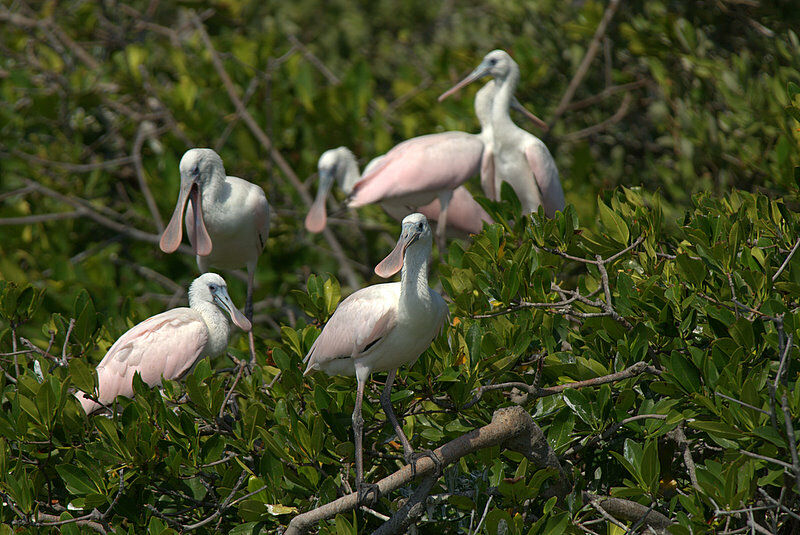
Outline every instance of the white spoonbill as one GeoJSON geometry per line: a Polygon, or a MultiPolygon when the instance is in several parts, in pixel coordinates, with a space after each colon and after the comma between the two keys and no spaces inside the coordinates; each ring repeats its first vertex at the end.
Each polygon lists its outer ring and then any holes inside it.
{"type": "Polygon", "coordinates": [[[513,94],[520,77],[519,67],[507,53],[501,50],[494,50],[486,55],[481,63],[464,79],[439,97],[440,101],[472,82],[490,74],[498,86],[491,105],[491,129],[494,171],[494,195],[488,195],[496,199],[499,194],[501,182],[506,181],[511,185],[521,202],[524,213],[535,212],[541,204],[548,217],[553,217],[556,211],[564,209],[564,196],[554,159],[545,145],[540,139],[515,125],[509,114],[509,106],[513,105],[513,94]]]}
{"type": "Polygon", "coordinates": [[[224,269],[247,268],[248,284],[245,314],[252,321],[252,298],[255,272],[259,256],[263,250],[269,233],[269,220],[270,208],[263,188],[237,177],[227,176],[220,156],[210,148],[189,149],[183,156],[179,166],[181,178],[180,192],[174,213],[160,240],[160,249],[167,253],[173,252],[179,247],[182,237],[181,220],[186,209],[185,223],[187,235],[195,253],[200,271],[205,274],[211,266],[224,269]]]}
{"type": "Polygon", "coordinates": [[[352,417],[355,447],[356,482],[360,501],[367,486],[363,481],[362,441],[363,421],[361,410],[365,383],[372,372],[389,371],[381,398],[381,404],[403,446],[407,462],[415,462],[414,452],[391,407],[390,391],[398,368],[403,365],[414,363],[430,344],[442,327],[448,312],[447,307],[442,297],[428,286],[427,267],[432,245],[432,234],[426,218],[422,214],[414,213],[403,219],[401,235],[394,250],[375,268],[375,273],[387,279],[401,269],[401,282],[377,284],[359,290],[342,301],[323,329],[304,360],[308,362],[305,375],[317,369],[332,375],[356,376],[357,381],[356,401],[352,417]]]}
{"type": "MultiPolygon", "coordinates": [[[[325,151],[318,160],[319,185],[315,199],[305,219],[305,228],[311,232],[320,232],[325,228],[327,216],[325,202],[334,181],[338,183],[339,187],[345,194],[350,195],[354,185],[360,178],[357,161],[352,152],[344,146],[325,151]]],[[[454,190],[448,208],[448,230],[453,230],[458,235],[476,234],[482,230],[482,222],[493,223],[492,219],[474,199],[465,187],[460,186],[454,190]]],[[[416,208],[404,204],[387,200],[380,203],[385,212],[397,220],[401,220],[416,208]]],[[[439,220],[441,206],[438,198],[430,203],[416,209],[430,220],[439,220]]],[[[372,160],[363,171],[367,175],[384,156],[381,156],[372,160]]]]}
{"type": "Polygon", "coordinates": [[[139,371],[144,382],[152,387],[162,384],[162,377],[171,380],[179,379],[189,372],[199,359],[206,356],[213,357],[225,351],[230,333],[229,317],[242,330],[249,331],[252,325],[233,304],[228,294],[226,284],[222,277],[213,273],[206,273],[194,280],[189,289],[189,307],[176,308],[151,317],[131,328],[114,343],[97,367],[99,405],[79,391],[76,395],[87,415],[113,402],[117,396],[131,397],[134,393],[132,383],[134,374],[139,371]]]}

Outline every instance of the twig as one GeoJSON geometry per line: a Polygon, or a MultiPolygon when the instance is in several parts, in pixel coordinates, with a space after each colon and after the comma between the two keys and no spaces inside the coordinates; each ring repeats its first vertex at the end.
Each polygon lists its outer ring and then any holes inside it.
{"type": "Polygon", "coordinates": [[[62,354],[61,361],[58,363],[62,366],[67,366],[68,363],[66,353],[67,355],[67,348],[69,343],[69,339],[76,322],[75,318],[71,318],[69,322],[65,337],[64,343],[62,347],[62,354]]]}
{"type": "MultiPolygon", "coordinates": [[[[655,528],[658,532],[665,533],[668,527],[672,525],[672,521],[669,518],[647,506],[625,499],[601,496],[589,492],[583,491],[583,497],[597,508],[597,506],[611,516],[632,522],[636,522],[644,517],[643,523],[650,528],[655,528]]],[[[626,529],[624,525],[621,529],[626,529]]]]}
{"type": "Polygon", "coordinates": [[[599,45],[601,40],[605,34],[607,27],[614,15],[620,3],[620,0],[611,0],[599,24],[583,58],[575,74],[571,80],[552,117],[548,123],[551,128],[562,115],[573,98],[578,87],[582,82],[588,71],[590,65],[599,50],[599,45]]]}
{"type": "Polygon", "coordinates": [[[140,188],[159,234],[163,233],[164,229],[164,224],[157,205],[148,185],[142,161],[142,149],[148,130],[155,129],[151,121],[142,121],[139,126],[133,144],[131,157],[134,165],[135,171],[140,188]]]}
{"type": "Polygon", "coordinates": [[[405,528],[419,517],[423,513],[426,500],[430,491],[437,479],[436,474],[429,474],[423,480],[412,495],[398,511],[384,524],[374,531],[372,535],[393,535],[398,533],[405,532],[405,528]]]}
{"type": "Polygon", "coordinates": [[[190,531],[206,525],[212,522],[230,507],[230,503],[235,493],[237,492],[248,476],[248,471],[243,470],[237,482],[234,486],[229,494],[223,502],[217,509],[217,510],[208,517],[196,523],[185,526],[182,527],[182,531],[190,531]]]}
{"type": "Polygon", "coordinates": [[[566,111],[574,111],[588,107],[603,100],[604,99],[617,93],[631,91],[647,85],[650,81],[645,79],[641,79],[636,81],[614,86],[608,87],[599,93],[590,97],[574,102],[567,106],[566,111]]]}
{"type": "Polygon", "coordinates": [[[748,408],[752,409],[767,415],[770,415],[770,412],[759,408],[755,406],[742,401],[737,399],[723,394],[718,392],[713,393],[718,396],[736,403],[748,408]]]}
{"type": "Polygon", "coordinates": [[[763,488],[759,487],[758,490],[761,495],[766,499],[774,504],[782,511],[788,514],[794,518],[800,521],[800,515],[796,513],[789,509],[780,502],[776,500],[766,492],[763,488]]]}
{"type": "Polygon", "coordinates": [[[238,365],[238,370],[235,378],[233,383],[229,389],[220,408],[218,418],[222,419],[226,408],[229,401],[237,385],[243,374],[243,372],[246,366],[246,360],[239,360],[238,365]]]}
{"type": "Polygon", "coordinates": [[[780,275],[786,268],[800,245],[800,238],[798,238],[794,245],[785,259],[781,265],[772,278],[773,284],[777,280],[780,275]]]}
{"type": "Polygon", "coordinates": [[[632,99],[631,93],[626,93],[623,98],[622,102],[616,112],[610,117],[594,125],[584,128],[580,130],[563,135],[560,139],[563,141],[570,142],[585,138],[600,132],[622,120],[628,113],[632,99]]]}
{"type": "Polygon", "coordinates": [[[644,362],[638,362],[621,371],[592,379],[557,385],[552,387],[542,388],[522,382],[508,382],[482,386],[477,389],[473,399],[465,404],[462,409],[470,408],[480,399],[484,392],[489,391],[516,388],[524,391],[535,399],[560,393],[568,389],[576,389],[601,385],[639,376],[646,373],[660,376],[660,371],[644,362]]]}
{"type": "Polygon", "coordinates": [[[798,495],[800,495],[800,460],[798,456],[796,440],[786,393],[784,392],[781,397],[781,402],[789,445],[792,461],[793,472],[794,472],[798,495]]]}
{"type": "Polygon", "coordinates": [[[620,522],[605,510],[596,496],[590,495],[589,499],[590,503],[605,519],[613,524],[618,527],[627,532],[626,526],[620,522]]]}
{"type": "MultiPolygon", "coordinates": [[[[481,517],[475,529],[475,534],[479,533],[480,530],[488,512],[493,496],[489,495],[486,503],[481,517]]],[[[470,529],[470,535],[473,533],[470,529]]]]}
{"type": "Polygon", "coordinates": [[[681,449],[689,477],[692,485],[698,492],[703,493],[703,488],[699,485],[696,474],[696,465],[693,459],[687,438],[686,437],[681,426],[677,426],[671,433],[671,435],[681,449]]]}
{"type": "Polygon", "coordinates": [[[0,226],[7,226],[24,225],[55,221],[78,218],[84,215],[81,211],[76,210],[69,212],[53,213],[32,215],[28,216],[4,218],[0,218],[0,226]]]}
{"type": "Polygon", "coordinates": [[[776,464],[790,470],[794,471],[794,467],[793,465],[777,459],[770,457],[750,452],[746,450],[740,449],[739,452],[744,455],[776,464]]]}
{"type": "MultiPolygon", "coordinates": [[[[93,209],[86,201],[59,193],[31,179],[23,178],[23,181],[39,192],[71,206],[82,212],[87,217],[102,225],[115,231],[135,239],[155,244],[159,243],[160,239],[159,235],[145,232],[126,224],[115,221],[101,214],[93,209]]],[[[194,255],[189,247],[182,245],[179,250],[187,254],[194,255]]]]}
{"type": "Polygon", "coordinates": [[[301,42],[297,38],[294,34],[289,34],[287,37],[291,44],[296,48],[300,50],[304,57],[320,71],[330,84],[337,86],[340,85],[341,81],[328,67],[301,42]]]}

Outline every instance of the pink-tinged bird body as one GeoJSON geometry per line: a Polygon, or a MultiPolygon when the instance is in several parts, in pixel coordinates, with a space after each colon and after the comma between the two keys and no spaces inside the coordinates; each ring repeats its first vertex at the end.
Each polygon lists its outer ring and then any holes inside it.
{"type": "Polygon", "coordinates": [[[231,302],[224,280],[218,275],[209,272],[194,280],[189,291],[190,307],[176,308],[146,319],[123,334],[112,346],[97,367],[98,388],[97,395],[98,403],[86,397],[80,392],[76,394],[87,415],[113,402],[117,396],[131,397],[133,393],[133,376],[138,372],[146,384],[152,387],[162,384],[162,377],[171,380],[179,379],[189,372],[200,358],[218,355],[226,349],[230,332],[228,317],[240,328],[248,331],[251,327],[250,323],[231,302]]]}
{"type": "MultiPolygon", "coordinates": [[[[354,184],[361,180],[356,159],[350,150],[345,147],[340,147],[323,152],[318,161],[319,183],[316,198],[310,209],[305,221],[306,229],[312,232],[319,232],[326,227],[327,220],[325,201],[334,181],[338,182],[340,189],[349,196],[352,192],[354,184]]],[[[448,206],[448,216],[447,235],[454,237],[460,237],[481,232],[483,222],[492,223],[492,219],[475,200],[464,186],[460,186],[454,190],[448,206]]],[[[395,199],[387,199],[380,202],[381,207],[392,217],[400,221],[406,216],[416,211],[425,215],[428,220],[438,221],[441,214],[441,204],[438,197],[423,206],[410,205],[395,199]]],[[[364,171],[364,177],[380,164],[385,156],[379,156],[371,161],[364,171]]]]}
{"type": "Polygon", "coordinates": [[[416,137],[401,143],[389,151],[377,165],[354,186],[348,206],[357,207],[381,201],[391,200],[412,206],[421,206],[429,203],[444,191],[451,192],[480,171],[483,143],[478,135],[452,131],[416,137]]]}

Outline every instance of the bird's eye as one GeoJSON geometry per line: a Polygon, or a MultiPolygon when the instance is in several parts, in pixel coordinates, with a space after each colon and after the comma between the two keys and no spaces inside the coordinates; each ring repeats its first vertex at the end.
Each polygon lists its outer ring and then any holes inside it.
{"type": "Polygon", "coordinates": [[[494,65],[497,63],[497,59],[496,58],[492,58],[491,60],[490,58],[489,64],[493,66],[494,65]]]}
{"type": "Polygon", "coordinates": [[[214,284],[210,284],[209,286],[209,290],[212,292],[216,292],[218,290],[218,286],[214,284]]]}
{"type": "Polygon", "coordinates": [[[421,222],[419,223],[418,224],[418,228],[421,232],[423,229],[423,223],[421,222]]]}

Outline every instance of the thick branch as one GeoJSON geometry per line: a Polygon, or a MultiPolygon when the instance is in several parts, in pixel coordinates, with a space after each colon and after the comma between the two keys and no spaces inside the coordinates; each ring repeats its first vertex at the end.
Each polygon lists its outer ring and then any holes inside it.
{"type": "Polygon", "coordinates": [[[659,533],[668,533],[667,528],[672,525],[672,521],[664,515],[651,509],[650,507],[628,500],[617,498],[599,496],[588,492],[584,492],[584,499],[598,505],[604,511],[615,518],[631,522],[637,522],[641,520],[643,525],[649,526],[653,528],[659,533]]]}
{"type": "MultiPolygon", "coordinates": [[[[497,445],[501,445],[523,454],[533,463],[540,468],[553,468],[561,475],[554,488],[557,494],[567,487],[566,476],[541,431],[527,412],[518,406],[499,409],[494,413],[491,423],[459,437],[436,449],[434,453],[442,460],[442,465],[446,466],[469,454],[479,450],[497,445]]],[[[351,493],[327,504],[293,518],[284,535],[298,535],[307,531],[312,525],[341,513],[351,510],[358,506],[358,493],[351,493]]],[[[377,483],[379,495],[384,496],[418,478],[426,477],[435,471],[434,462],[429,458],[425,457],[416,462],[416,475],[412,470],[411,466],[407,465],[377,483]]]]}

